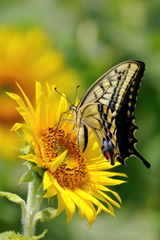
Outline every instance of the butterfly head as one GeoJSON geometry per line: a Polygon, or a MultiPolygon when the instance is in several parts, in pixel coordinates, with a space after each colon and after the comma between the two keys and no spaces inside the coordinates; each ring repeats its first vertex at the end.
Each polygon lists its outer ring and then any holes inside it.
{"type": "Polygon", "coordinates": [[[77,107],[72,104],[70,107],[70,110],[74,112],[75,112],[77,107]]]}
{"type": "Polygon", "coordinates": [[[72,104],[71,106],[70,104],[70,109],[72,113],[72,117],[73,121],[78,122],[76,121],[77,117],[77,111],[76,113],[77,107],[76,106],[72,104]]]}

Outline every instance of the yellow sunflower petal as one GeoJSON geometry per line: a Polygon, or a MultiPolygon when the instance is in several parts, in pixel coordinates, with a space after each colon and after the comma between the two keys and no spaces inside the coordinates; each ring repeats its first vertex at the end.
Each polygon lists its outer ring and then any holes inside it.
{"type": "MultiPolygon", "coordinates": [[[[67,189],[65,193],[61,192],[62,193],[58,194],[58,199],[62,198],[61,199],[61,204],[65,206],[65,208],[67,215],[67,222],[70,222],[74,215],[75,211],[75,205],[73,201],[68,193],[67,189]]],[[[59,215],[59,211],[61,211],[62,206],[58,207],[58,209],[56,215],[59,215]]]]}
{"type": "Polygon", "coordinates": [[[85,215],[89,223],[89,225],[93,225],[91,224],[95,221],[96,217],[96,211],[92,203],[92,202],[89,201],[84,198],[80,197],[82,196],[78,194],[80,193],[76,191],[77,192],[71,192],[70,190],[70,195],[72,199],[75,203],[77,206],[79,210],[79,215],[81,219],[83,219],[85,215]]]}
{"type": "Polygon", "coordinates": [[[67,154],[67,150],[65,151],[53,160],[52,162],[48,163],[48,166],[51,171],[54,172],[62,162],[62,160],[63,162],[67,154]]]}
{"type": "Polygon", "coordinates": [[[15,131],[19,130],[22,126],[23,125],[19,123],[15,123],[13,127],[12,127],[10,131],[15,131]]]}
{"type": "Polygon", "coordinates": [[[38,167],[43,167],[42,159],[33,154],[29,154],[27,155],[20,155],[19,157],[26,160],[36,163],[38,167]]]}
{"type": "Polygon", "coordinates": [[[53,185],[52,177],[51,176],[49,172],[47,171],[45,171],[43,178],[43,186],[44,190],[48,189],[49,187],[53,185]]]}

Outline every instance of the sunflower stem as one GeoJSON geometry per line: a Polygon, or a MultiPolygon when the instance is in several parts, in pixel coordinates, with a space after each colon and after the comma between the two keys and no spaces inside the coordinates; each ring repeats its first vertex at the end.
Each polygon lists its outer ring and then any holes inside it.
{"type": "Polygon", "coordinates": [[[40,206],[42,201],[42,197],[37,196],[38,191],[39,187],[39,184],[37,180],[36,179],[29,183],[28,188],[28,193],[27,200],[26,211],[23,211],[22,215],[23,231],[23,236],[28,237],[30,238],[34,236],[35,231],[36,227],[36,223],[34,220],[34,218],[39,209],[40,206]]]}

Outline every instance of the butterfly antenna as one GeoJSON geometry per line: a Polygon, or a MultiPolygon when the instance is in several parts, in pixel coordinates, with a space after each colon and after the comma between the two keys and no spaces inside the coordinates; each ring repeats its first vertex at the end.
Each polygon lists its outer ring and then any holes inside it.
{"type": "Polygon", "coordinates": [[[79,86],[80,88],[79,84],[76,88],[76,91],[74,100],[74,104],[75,106],[77,96],[78,90],[79,86]]]}
{"type": "Polygon", "coordinates": [[[57,93],[66,99],[67,99],[67,101],[71,103],[72,106],[72,102],[64,95],[60,93],[57,89],[57,87],[54,88],[57,93]]]}

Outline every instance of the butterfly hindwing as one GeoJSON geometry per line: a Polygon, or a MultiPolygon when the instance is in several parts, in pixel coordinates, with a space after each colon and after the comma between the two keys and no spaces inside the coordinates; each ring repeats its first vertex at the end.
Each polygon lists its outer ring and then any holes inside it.
{"type": "Polygon", "coordinates": [[[92,104],[84,105],[80,110],[77,117],[81,120],[80,121],[78,128],[77,135],[77,139],[78,145],[81,151],[84,152],[87,145],[88,137],[88,135],[86,139],[84,136],[82,138],[83,133],[86,129],[83,127],[87,126],[93,133],[99,145],[102,150],[102,152],[107,159],[110,160],[111,164],[114,164],[114,161],[115,157],[118,153],[117,148],[118,148],[116,140],[116,130],[114,113],[112,113],[111,109],[104,105],[96,103],[92,104]],[[83,113],[83,119],[81,114],[81,113],[83,113]]]}
{"type": "Polygon", "coordinates": [[[120,154],[119,161],[123,163],[124,164],[125,159],[133,155],[139,158],[144,164],[148,169],[151,165],[142,157],[136,149],[135,144],[138,142],[135,136],[135,132],[138,128],[135,123],[135,117],[132,115],[135,107],[136,101],[137,96],[142,76],[143,76],[144,67],[143,63],[140,63],[141,67],[135,80],[133,80],[124,97],[123,103],[116,117],[117,137],[117,141],[119,148],[120,154]]]}
{"type": "Polygon", "coordinates": [[[144,70],[144,63],[136,61],[127,61],[117,65],[107,72],[94,83],[93,83],[79,103],[77,107],[71,106],[71,108],[77,131],[77,140],[81,151],[84,152],[88,142],[88,133],[87,128],[89,128],[93,133],[101,149],[103,154],[110,162],[113,166],[116,160],[123,164],[125,163],[125,159],[132,155],[134,155],[140,159],[144,163],[146,167],[150,167],[150,165],[138,152],[135,147],[137,140],[134,135],[134,133],[137,127],[134,123],[134,118],[133,113],[135,106],[139,87],[144,70]]]}

